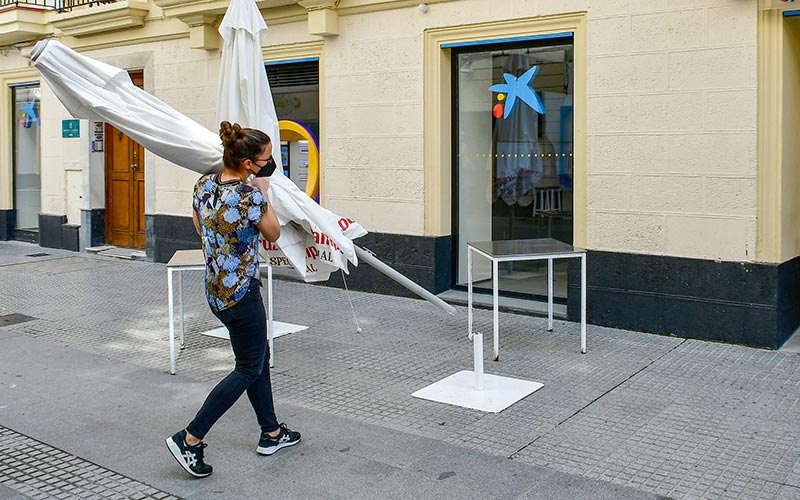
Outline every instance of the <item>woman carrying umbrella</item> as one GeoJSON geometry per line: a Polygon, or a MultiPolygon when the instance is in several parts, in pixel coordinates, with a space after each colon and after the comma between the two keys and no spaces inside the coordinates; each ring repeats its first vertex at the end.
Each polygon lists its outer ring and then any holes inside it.
{"type": "Polygon", "coordinates": [[[195,183],[193,201],[193,218],[196,230],[201,237],[206,264],[206,293],[212,313],[227,327],[235,358],[235,369],[215,386],[190,424],[166,440],[167,448],[186,471],[197,478],[211,475],[212,467],[204,462],[204,437],[217,420],[232,406],[245,391],[255,411],[261,431],[257,453],[269,456],[282,448],[296,444],[302,436],[277,422],[274,411],[268,362],[266,318],[260,291],[261,284],[258,266],[258,233],[273,243],[280,235],[280,224],[268,201],[269,176],[275,168],[270,138],[264,132],[223,121],[220,130],[224,151],[222,172],[204,175],[195,183]]]}

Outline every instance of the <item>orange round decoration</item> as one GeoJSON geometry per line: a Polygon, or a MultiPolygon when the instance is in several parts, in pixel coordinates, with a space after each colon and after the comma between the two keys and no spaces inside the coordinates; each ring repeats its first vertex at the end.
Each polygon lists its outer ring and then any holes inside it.
{"type": "Polygon", "coordinates": [[[494,105],[492,112],[494,117],[498,118],[502,117],[504,113],[504,109],[503,105],[498,103],[494,105]]]}

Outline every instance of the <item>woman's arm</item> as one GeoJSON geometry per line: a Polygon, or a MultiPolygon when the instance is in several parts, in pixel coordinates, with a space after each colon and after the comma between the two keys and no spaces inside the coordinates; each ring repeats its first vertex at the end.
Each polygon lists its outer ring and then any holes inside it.
{"type": "Polygon", "coordinates": [[[266,210],[259,221],[256,226],[261,234],[270,242],[275,242],[280,236],[281,229],[276,215],[272,207],[268,197],[269,177],[257,177],[253,180],[251,185],[258,188],[262,193],[266,201],[266,210]]]}
{"type": "Polygon", "coordinates": [[[202,237],[201,227],[200,224],[198,215],[196,210],[192,209],[193,221],[197,234],[202,237]]]}

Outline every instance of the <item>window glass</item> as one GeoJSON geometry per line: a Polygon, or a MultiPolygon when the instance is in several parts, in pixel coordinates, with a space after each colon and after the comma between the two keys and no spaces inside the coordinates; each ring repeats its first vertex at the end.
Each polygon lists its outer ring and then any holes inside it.
{"type": "Polygon", "coordinates": [[[14,133],[13,147],[14,151],[14,207],[16,211],[16,218],[15,225],[17,230],[23,230],[34,231],[38,230],[38,217],[41,205],[40,158],[40,87],[17,87],[12,89],[15,110],[13,127],[14,133]]]}
{"type": "MultiPolygon", "coordinates": [[[[318,61],[304,61],[295,63],[270,64],[266,66],[268,77],[278,119],[297,122],[311,132],[315,138],[319,139],[319,80],[318,61]]],[[[281,151],[284,168],[284,174],[297,184],[300,189],[305,190],[308,176],[308,141],[281,141],[281,151]]]]}
{"type": "MultiPolygon", "coordinates": [[[[484,46],[477,50],[454,50],[454,152],[458,258],[456,283],[465,285],[467,278],[466,243],[470,241],[488,241],[550,237],[571,244],[573,236],[573,80],[573,46],[569,37],[562,43],[532,42],[527,46],[484,46]]],[[[529,295],[547,295],[546,263],[509,263],[501,267],[500,290],[529,295]]],[[[556,261],[555,296],[566,297],[566,263],[556,261]]],[[[491,288],[490,267],[476,258],[474,270],[478,286],[491,288]]]]}

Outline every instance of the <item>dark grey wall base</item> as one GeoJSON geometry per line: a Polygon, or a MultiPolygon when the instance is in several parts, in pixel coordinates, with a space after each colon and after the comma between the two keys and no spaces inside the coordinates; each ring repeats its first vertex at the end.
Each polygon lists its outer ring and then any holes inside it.
{"type": "Polygon", "coordinates": [[[786,341],[789,337],[800,325],[800,257],[799,257],[778,265],[778,272],[777,283],[778,287],[777,314],[777,330],[783,337],[781,344],[786,341]]]}
{"type": "Polygon", "coordinates": [[[83,244],[83,248],[88,247],[97,247],[105,244],[105,209],[81,210],[81,226],[80,237],[83,244]]]}
{"type": "MultiPolygon", "coordinates": [[[[415,236],[384,233],[369,233],[363,237],[354,240],[355,244],[374,253],[377,258],[429,291],[439,293],[451,287],[451,236],[435,237],[415,236]]],[[[346,277],[348,289],[354,290],[410,297],[418,297],[407,289],[365,263],[360,261],[358,267],[349,266],[350,274],[346,277]]],[[[326,284],[343,289],[342,272],[334,273],[326,284]]]]}
{"type": "Polygon", "coordinates": [[[39,213],[39,245],[45,247],[70,250],[76,252],[80,251],[80,225],[67,224],[67,219],[66,215],[59,215],[43,214],[39,213]]]}
{"type": "Polygon", "coordinates": [[[0,241],[5,241],[14,239],[15,218],[16,220],[15,209],[5,209],[0,211],[0,241]]]}
{"type": "MultiPolygon", "coordinates": [[[[722,341],[760,347],[779,348],[800,324],[800,258],[781,264],[743,263],[721,262],[697,259],[590,251],[587,256],[588,294],[588,321],[593,324],[663,334],[672,334],[684,337],[722,341]]],[[[580,270],[577,262],[570,265],[569,281],[568,318],[579,322],[580,270]]]]}
{"type": "Polygon", "coordinates": [[[146,215],[146,252],[147,260],[157,262],[168,262],[176,250],[195,249],[201,248],[200,238],[197,234],[191,217],[185,217],[159,214],[151,215],[146,215]]]}
{"type": "Polygon", "coordinates": [[[68,250],[76,252],[80,251],[79,245],[80,237],[79,235],[80,225],[64,224],[62,226],[62,248],[68,250]]]}
{"type": "Polygon", "coordinates": [[[63,249],[64,247],[62,241],[62,227],[67,221],[66,215],[53,215],[39,213],[39,245],[43,247],[63,249]]]}
{"type": "MultiPolygon", "coordinates": [[[[588,286],[588,321],[593,324],[648,332],[774,348],[780,347],[800,324],[800,257],[780,265],[773,264],[720,262],[697,259],[590,251],[587,258],[588,286]]],[[[451,237],[430,237],[377,233],[370,233],[354,241],[358,245],[375,253],[376,257],[430,291],[438,293],[450,288],[452,272],[451,237]]],[[[147,215],[147,258],[157,262],[167,262],[176,250],[200,248],[200,243],[190,217],[147,215]]],[[[363,262],[346,277],[348,289],[401,296],[416,297],[411,292],[363,262]]],[[[568,316],[571,321],[579,321],[580,269],[578,260],[570,260],[568,316]]],[[[341,273],[337,272],[325,283],[329,286],[344,288],[341,273]]]]}

